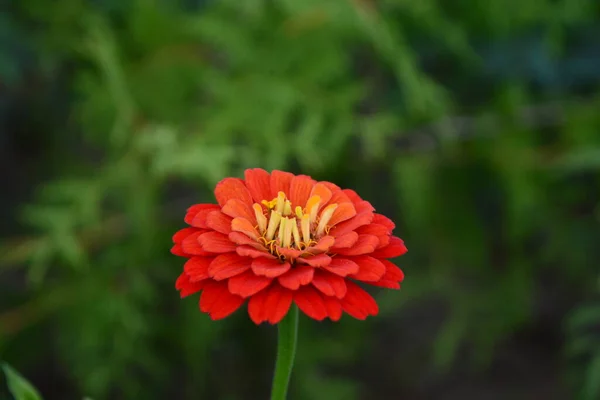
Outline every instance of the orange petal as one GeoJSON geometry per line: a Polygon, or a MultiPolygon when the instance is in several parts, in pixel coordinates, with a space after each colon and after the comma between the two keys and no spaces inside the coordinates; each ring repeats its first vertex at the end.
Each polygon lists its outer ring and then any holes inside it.
{"type": "Polygon", "coordinates": [[[346,292],[346,288],[345,279],[337,275],[321,270],[315,272],[312,282],[313,286],[314,286],[324,294],[328,296],[334,296],[341,299],[345,296],[346,292]]]}
{"type": "Polygon", "coordinates": [[[325,267],[331,263],[332,259],[331,257],[325,254],[318,254],[318,255],[299,258],[298,257],[298,262],[303,264],[307,264],[313,267],[325,267]]]}
{"type": "Polygon", "coordinates": [[[215,232],[208,232],[199,236],[198,240],[203,250],[208,252],[215,253],[223,253],[232,252],[236,250],[237,245],[229,240],[228,236],[221,233],[215,232]]]}
{"type": "Polygon", "coordinates": [[[356,319],[363,320],[369,315],[373,316],[377,315],[379,310],[376,302],[367,292],[351,281],[346,281],[347,288],[347,292],[345,297],[340,301],[344,311],[356,319]]]}
{"type": "Polygon", "coordinates": [[[249,270],[228,280],[228,287],[230,292],[246,298],[255,294],[267,287],[272,282],[272,278],[268,278],[263,276],[258,276],[249,270]]]}
{"type": "Polygon", "coordinates": [[[310,247],[304,252],[309,253],[310,253],[315,255],[326,252],[332,247],[335,242],[335,238],[332,236],[323,236],[318,242],[315,246],[310,247]]]}
{"type": "Polygon", "coordinates": [[[371,223],[373,219],[373,213],[369,202],[363,202],[365,203],[360,203],[355,206],[357,213],[354,217],[346,221],[340,223],[331,229],[330,234],[336,237],[343,235],[349,232],[353,231],[359,227],[371,223]]]}
{"type": "Polygon", "coordinates": [[[190,282],[196,282],[207,279],[210,277],[208,272],[208,268],[214,257],[191,257],[184,265],[184,272],[188,275],[190,282]]]}
{"type": "Polygon", "coordinates": [[[226,282],[213,282],[208,283],[204,289],[200,298],[199,306],[201,311],[209,314],[209,317],[213,320],[217,320],[225,318],[234,312],[244,303],[244,299],[239,296],[229,293],[226,282]]]}
{"type": "Polygon", "coordinates": [[[198,232],[198,228],[188,227],[187,227],[180,230],[174,234],[172,238],[174,244],[175,243],[180,243],[188,236],[193,233],[198,232]]]}
{"type": "Polygon", "coordinates": [[[293,299],[294,297],[294,302],[299,308],[302,311],[308,316],[316,320],[320,321],[327,317],[329,314],[322,297],[315,289],[310,286],[305,286],[294,292],[293,299]]]}
{"type": "Polygon", "coordinates": [[[206,280],[197,282],[191,282],[185,272],[178,277],[175,285],[176,289],[180,292],[180,297],[183,298],[195,293],[196,293],[204,288],[207,282],[206,280]]]}
{"type": "Polygon", "coordinates": [[[384,226],[388,229],[388,233],[390,233],[395,229],[395,225],[393,221],[383,215],[375,213],[374,215],[373,222],[375,224],[379,224],[384,226]]]}
{"type": "Polygon", "coordinates": [[[281,263],[278,259],[270,259],[262,257],[253,259],[251,266],[253,272],[257,275],[265,276],[271,278],[277,277],[283,274],[288,271],[291,267],[290,263],[288,262],[281,263]]]}
{"type": "Polygon", "coordinates": [[[248,309],[249,315],[253,322],[257,324],[267,321],[272,324],[279,323],[288,312],[292,302],[292,292],[284,288],[277,284],[275,284],[270,287],[256,294],[250,298],[248,309]]]}
{"type": "Polygon", "coordinates": [[[359,270],[359,266],[354,261],[344,258],[337,257],[333,257],[330,264],[322,267],[326,270],[340,276],[344,277],[350,274],[357,273],[359,270]]]}
{"type": "Polygon", "coordinates": [[[198,240],[199,236],[206,232],[202,230],[198,230],[198,231],[190,235],[183,240],[181,244],[182,250],[186,253],[192,255],[196,255],[207,256],[211,254],[203,250],[198,240]]]}
{"type": "Polygon", "coordinates": [[[304,252],[304,251],[299,250],[291,248],[286,248],[279,246],[276,247],[278,253],[285,257],[287,259],[295,259],[301,256],[304,252]]]}
{"type": "Polygon", "coordinates": [[[332,196],[332,192],[323,182],[319,182],[314,185],[308,198],[310,198],[313,196],[319,196],[320,198],[320,210],[324,205],[328,203],[332,196]]]}
{"type": "Polygon", "coordinates": [[[251,204],[246,203],[239,199],[230,199],[222,209],[223,213],[233,218],[243,218],[249,221],[253,227],[257,225],[256,216],[251,204]]]}
{"type": "Polygon", "coordinates": [[[357,243],[353,246],[349,248],[345,248],[333,250],[338,254],[346,256],[354,256],[368,254],[374,252],[376,248],[379,244],[379,240],[376,236],[370,235],[366,235],[360,234],[357,243]]]}
{"type": "Polygon", "coordinates": [[[249,258],[240,256],[235,253],[225,253],[217,256],[211,263],[208,268],[209,275],[214,279],[218,281],[229,278],[242,273],[250,269],[251,261],[249,258]]]}
{"type": "Polygon", "coordinates": [[[231,224],[232,218],[222,213],[221,211],[217,210],[212,212],[208,214],[206,222],[207,227],[221,233],[228,235],[231,231],[231,224]]]}
{"type": "Polygon", "coordinates": [[[398,238],[399,237],[391,236],[389,245],[380,249],[376,250],[372,255],[373,257],[380,258],[393,258],[398,257],[404,254],[408,251],[402,239],[398,238]]]}
{"type": "Polygon", "coordinates": [[[309,266],[296,266],[285,273],[278,278],[279,283],[284,287],[292,290],[296,290],[302,285],[307,285],[312,281],[314,273],[314,268],[309,266]]]}
{"type": "Polygon", "coordinates": [[[332,216],[328,224],[330,226],[334,226],[341,222],[345,221],[355,216],[357,212],[353,204],[349,203],[340,203],[334,211],[332,216]]]}
{"type": "Polygon", "coordinates": [[[271,172],[270,182],[271,192],[270,199],[277,198],[278,192],[289,193],[290,187],[291,182],[294,177],[294,175],[288,172],[276,170],[271,172]]]}
{"type": "Polygon", "coordinates": [[[352,203],[348,196],[340,190],[335,190],[337,191],[332,191],[332,196],[329,202],[329,204],[333,204],[352,203]]]}
{"type": "Polygon", "coordinates": [[[323,296],[323,300],[328,313],[329,318],[333,321],[337,321],[341,318],[342,314],[342,307],[340,303],[339,299],[335,298],[336,297],[323,296]]]}
{"type": "Polygon", "coordinates": [[[299,175],[294,177],[291,181],[289,192],[289,197],[293,207],[298,206],[304,207],[308,200],[312,189],[316,182],[308,176],[304,175],[299,175]]]}
{"type": "Polygon", "coordinates": [[[228,236],[231,241],[239,245],[248,245],[256,249],[266,251],[263,245],[255,240],[249,237],[245,234],[240,232],[232,231],[228,236]]]}
{"type": "Polygon", "coordinates": [[[253,258],[254,259],[259,258],[274,259],[278,258],[268,252],[264,249],[260,249],[252,247],[245,245],[236,247],[236,253],[241,256],[253,258]]]}
{"type": "Polygon", "coordinates": [[[258,233],[255,228],[249,220],[245,218],[234,218],[231,223],[232,232],[233,231],[241,232],[245,234],[249,237],[257,241],[260,237],[258,233]]]}
{"type": "Polygon", "coordinates": [[[271,193],[270,174],[263,169],[256,168],[254,169],[247,169],[245,172],[245,184],[249,191],[255,202],[260,204],[263,199],[268,201],[272,199],[271,193]]]}
{"type": "Polygon", "coordinates": [[[352,257],[352,261],[353,261],[359,265],[359,271],[356,273],[350,275],[349,277],[360,281],[373,282],[380,280],[385,273],[386,269],[385,265],[379,260],[373,257],[367,256],[358,256],[352,257]]]}
{"type": "Polygon", "coordinates": [[[252,204],[252,196],[251,196],[242,179],[236,178],[225,178],[216,185],[215,190],[215,196],[219,205],[223,208],[230,199],[238,199],[247,204],[252,204]]]}
{"type": "Polygon", "coordinates": [[[358,235],[359,234],[354,231],[352,231],[340,236],[336,236],[335,239],[334,245],[331,252],[335,252],[335,249],[346,248],[348,248],[354,245],[358,240],[358,235]]]}
{"type": "Polygon", "coordinates": [[[195,204],[197,205],[190,206],[187,210],[184,220],[187,224],[191,225],[192,222],[194,218],[195,218],[199,211],[204,210],[216,210],[220,208],[216,205],[212,204],[195,204]]]}

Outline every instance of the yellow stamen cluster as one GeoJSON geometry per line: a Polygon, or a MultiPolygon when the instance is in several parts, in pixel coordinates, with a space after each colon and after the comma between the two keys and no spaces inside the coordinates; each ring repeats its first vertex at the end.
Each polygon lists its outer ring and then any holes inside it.
{"type": "Polygon", "coordinates": [[[309,198],[304,208],[297,206],[292,210],[292,205],[283,192],[279,192],[277,197],[270,201],[263,200],[261,205],[257,203],[253,204],[253,208],[257,221],[257,228],[265,244],[273,251],[273,245],[293,249],[304,250],[316,244],[318,239],[328,232],[328,224],[338,204],[330,204],[321,210],[321,198],[317,194],[309,198]]]}

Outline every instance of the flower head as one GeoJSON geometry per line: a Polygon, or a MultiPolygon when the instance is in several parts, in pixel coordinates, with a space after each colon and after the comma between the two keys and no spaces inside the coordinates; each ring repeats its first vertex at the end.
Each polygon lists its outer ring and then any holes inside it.
{"type": "Polygon", "coordinates": [[[386,288],[399,289],[404,273],[388,259],[403,255],[407,250],[402,240],[392,235],[395,224],[385,216],[375,213],[371,204],[363,200],[352,190],[340,188],[329,182],[318,182],[307,176],[278,171],[268,172],[261,169],[245,170],[245,179],[227,178],[218,183],[215,189],[216,204],[197,204],[188,209],[184,222],[191,226],[178,231],[174,236],[172,254],[188,258],[176,284],[182,298],[200,291],[200,310],[208,314],[214,320],[222,319],[235,311],[248,299],[248,312],[254,323],[268,322],[275,325],[285,316],[293,302],[308,316],[317,320],[328,318],[337,322],[344,312],[358,319],[378,314],[378,306],[374,299],[354,282],[358,281],[386,288]]]}

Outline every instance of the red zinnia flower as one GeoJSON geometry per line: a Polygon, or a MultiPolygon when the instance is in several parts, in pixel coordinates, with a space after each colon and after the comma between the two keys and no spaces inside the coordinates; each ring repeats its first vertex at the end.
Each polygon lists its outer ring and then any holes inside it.
{"type": "Polygon", "coordinates": [[[404,273],[388,259],[404,254],[407,250],[401,238],[390,235],[395,226],[390,219],[374,212],[372,205],[361,199],[353,190],[343,189],[329,182],[317,182],[308,176],[279,171],[268,172],[261,169],[245,170],[245,180],[228,177],[216,185],[215,194],[218,205],[198,204],[189,208],[184,221],[191,226],[174,234],[172,254],[189,258],[175,285],[182,297],[201,291],[200,310],[208,314],[214,320],[222,319],[235,311],[249,298],[248,313],[255,323],[277,323],[285,316],[293,302],[309,317],[320,320],[328,317],[336,322],[344,312],[360,320],[378,313],[378,307],[374,299],[353,281],[359,281],[386,288],[399,289],[404,273]]]}

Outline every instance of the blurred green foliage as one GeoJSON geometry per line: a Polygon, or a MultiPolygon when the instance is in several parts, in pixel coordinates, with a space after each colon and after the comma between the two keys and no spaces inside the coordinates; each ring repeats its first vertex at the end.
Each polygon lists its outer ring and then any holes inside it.
{"type": "Polygon", "coordinates": [[[465,364],[477,369],[492,365],[502,344],[549,317],[566,340],[561,372],[569,389],[583,400],[596,400],[600,392],[600,313],[597,304],[600,206],[600,53],[595,39],[600,31],[600,12],[595,0],[444,1],[362,0],[271,0],[176,2],[153,0],[111,1],[63,0],[55,3],[35,0],[14,3],[0,18],[0,40],[12,45],[0,48],[0,81],[17,88],[32,58],[43,85],[62,89],[33,105],[33,124],[50,143],[39,161],[39,187],[35,199],[17,209],[32,237],[5,237],[0,255],[0,277],[18,270],[16,282],[1,283],[0,355],[23,371],[41,369],[49,362],[71,390],[54,398],[136,399],[189,398],[263,399],[269,388],[275,345],[273,328],[252,326],[244,312],[215,324],[199,313],[194,299],[179,300],[173,286],[182,262],[169,254],[170,235],[181,226],[186,206],[212,200],[211,188],[219,180],[249,167],[296,170],[352,188],[398,222],[398,234],[405,239],[411,252],[400,260],[407,276],[402,292],[377,292],[382,316],[365,323],[343,319],[339,325],[301,321],[300,351],[292,384],[292,398],[316,400],[389,398],[399,393],[418,398],[416,381],[432,367],[442,376],[465,364]],[[410,351],[411,343],[392,347],[385,332],[404,338],[414,329],[434,333],[423,354],[410,351]],[[433,329],[403,317],[412,310],[442,322],[433,329]],[[67,106],[60,118],[46,118],[60,97],[67,106]],[[368,368],[382,370],[380,389],[368,368]]]}

